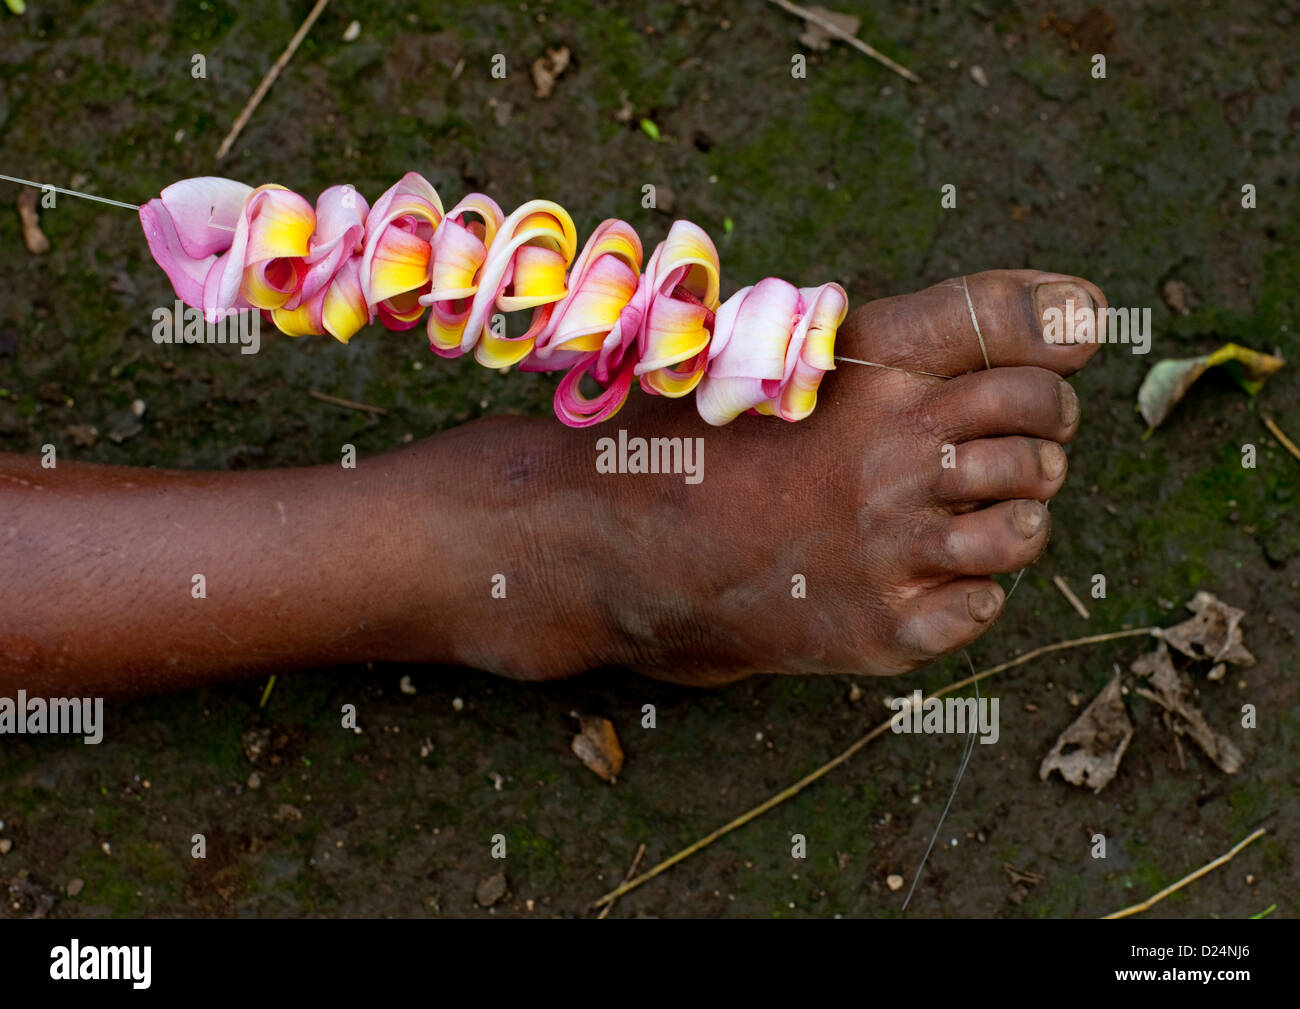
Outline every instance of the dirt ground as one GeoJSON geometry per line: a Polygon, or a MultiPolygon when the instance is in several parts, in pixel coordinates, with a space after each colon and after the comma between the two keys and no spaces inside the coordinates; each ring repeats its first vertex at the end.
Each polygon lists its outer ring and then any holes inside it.
{"type": "MultiPolygon", "coordinates": [[[[1137,732],[1115,781],[1099,794],[1037,775],[1038,763],[1084,702],[1151,644],[1136,638],[1045,656],[984,683],[1001,701],[1001,740],[977,748],[907,914],[925,916],[1096,916],[1149,896],[1265,825],[1265,839],[1149,912],[1154,917],[1300,914],[1300,719],[1295,638],[1300,579],[1299,467],[1261,424],[1265,414],[1300,438],[1300,399],[1293,365],[1251,399],[1225,375],[1209,374],[1149,441],[1133,408],[1140,379],[1156,359],[1205,353],[1230,340],[1300,361],[1300,88],[1299,3],[1064,3],[832,3],[862,17],[861,35],[924,78],[914,86],[843,44],[822,53],[799,46],[800,21],[758,1],[331,3],[220,169],[214,151],[251,92],[312,5],[308,2],[29,2],[25,16],[0,15],[0,172],[138,203],[181,177],[216,173],[311,192],[347,180],[372,199],[407,170],[421,170],[447,198],[481,189],[505,206],[543,195],[570,209],[582,236],[608,215],[628,219],[652,249],[676,215],[697,221],[719,239],[725,295],[770,273],[805,284],[838,278],[856,303],[991,267],[1033,267],[1083,275],[1101,284],[1113,305],[1151,307],[1152,354],[1106,346],[1076,382],[1085,413],[1047,555],[1025,575],[998,626],[969,651],[977,669],[1054,640],[1183,619],[1183,603],[1202,587],[1247,610],[1246,641],[1259,664],[1199,688],[1205,716],[1244,750],[1246,768],[1226,776],[1188,742],[1183,759],[1152,703],[1127,697],[1137,732]],[[529,63],[559,45],[573,58],[548,99],[535,97],[529,63]],[[1110,588],[1084,621],[1051,583],[1060,574],[1083,596],[1096,572],[1110,588]],[[644,184],[659,186],[659,211],[641,208],[644,184]],[[1258,728],[1241,728],[1241,704],[1257,705],[1258,728]],[[1090,857],[1093,833],[1107,835],[1107,858],[1090,857]],[[1107,55],[1106,79],[1091,76],[1093,52],[1107,55]],[[506,55],[507,79],[489,76],[495,53],[506,55]],[[957,186],[957,208],[940,207],[943,185],[957,186]],[[809,54],[805,80],[790,73],[797,52],[809,54]],[[1257,468],[1240,465],[1245,443],[1258,447],[1257,468]],[[1242,209],[1242,185],[1256,186],[1257,207],[1242,209]],[[193,54],[205,54],[207,78],[192,77],[193,54]],[[1017,885],[1006,865],[1043,878],[1017,885]]],[[[959,656],[896,682],[825,679],[756,678],[715,692],[678,688],[607,669],[561,683],[528,686],[457,668],[356,667],[281,675],[262,710],[263,681],[108,705],[105,742],[7,736],[0,747],[0,875],[9,915],[576,915],[623,877],[642,842],[645,869],[804,775],[889,715],[881,699],[964,675],[959,656]],[[608,786],[570,753],[574,711],[611,718],[628,754],[623,776],[608,786]],[[485,910],[475,888],[503,870],[507,892],[485,910]],[[363,734],[338,727],[344,703],[358,705],[363,734]],[[656,705],[657,728],[641,729],[642,705],[656,705]],[[195,833],[207,836],[207,859],[190,857],[195,833]],[[495,834],[505,835],[507,860],[490,857],[495,834]]],[[[38,258],[25,252],[10,184],[0,216],[0,450],[123,464],[238,469],[327,462],[346,441],[369,454],[488,413],[549,410],[553,379],[432,358],[416,336],[371,328],[348,345],[265,335],[261,354],[151,342],[151,311],[174,298],[130,211],[65,198],[41,217],[53,250],[38,258]],[[387,408],[376,418],[308,398],[311,389],[387,408]]],[[[964,740],[887,734],[816,785],[622,899],[613,915],[900,916],[887,876],[912,877],[949,793],[964,740]],[[807,859],[790,857],[794,833],[806,836],[807,859]]]]}

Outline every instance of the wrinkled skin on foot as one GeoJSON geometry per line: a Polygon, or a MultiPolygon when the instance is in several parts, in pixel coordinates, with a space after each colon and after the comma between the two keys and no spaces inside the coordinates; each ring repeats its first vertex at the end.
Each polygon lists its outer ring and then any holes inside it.
{"type": "MultiPolygon", "coordinates": [[[[573,642],[591,661],[625,665],[657,677],[690,684],[717,684],[755,673],[892,675],[909,671],[971,643],[997,620],[1006,598],[991,574],[1016,572],[1037,560],[1048,544],[1050,516],[1044,504],[1060,490],[1067,470],[1064,449],[1079,424],[1079,400],[1064,378],[1086,364],[1097,346],[1049,344],[1042,337],[1042,314],[1050,306],[1106,306],[1100,289],[1076,278],[1033,271],[995,271],[965,278],[985,348],[977,336],[960,277],[915,294],[876,301],[854,310],[839,333],[837,355],[954,377],[950,380],[846,363],[825,378],[815,414],[797,425],[748,415],[721,429],[707,426],[683,403],[636,395],[621,414],[598,429],[563,433],[588,494],[579,506],[594,515],[595,539],[568,561],[580,611],[599,615],[599,633],[585,623],[573,642]],[[621,428],[632,437],[703,437],[703,481],[689,486],[681,475],[595,474],[596,442],[621,428]],[[793,591],[798,576],[807,584],[803,599],[793,591]]],[[[542,501],[539,522],[564,524],[573,500],[542,501]]],[[[569,667],[528,671],[522,655],[514,675],[564,675],[569,667]]]]}

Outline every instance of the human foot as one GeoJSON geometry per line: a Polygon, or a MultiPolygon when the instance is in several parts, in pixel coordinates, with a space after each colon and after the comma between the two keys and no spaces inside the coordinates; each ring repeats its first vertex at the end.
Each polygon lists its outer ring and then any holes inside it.
{"type": "MultiPolygon", "coordinates": [[[[824,381],[816,414],[797,425],[748,417],[724,428],[707,427],[684,405],[645,397],[603,428],[561,432],[567,457],[590,492],[579,505],[594,525],[572,543],[584,646],[594,657],[678,682],[717,684],[758,672],[897,675],[971,643],[994,623],[1006,599],[991,574],[1015,572],[1037,559],[1047,544],[1050,521],[1044,504],[1064,483],[1067,443],[1079,424],[1079,399],[1062,377],[1082,368],[1097,346],[1047,344],[1040,323],[1048,307],[1106,306],[1100,289],[1076,278],[1033,271],[994,271],[951,280],[915,294],[872,302],[854,312],[840,331],[836,354],[890,367],[843,363],[824,381]],[[628,438],[701,438],[706,459],[698,485],[680,475],[596,474],[603,438],[617,438],[621,427],[628,438]]],[[[573,498],[545,495],[535,520],[553,528],[574,523],[573,498]]]]}

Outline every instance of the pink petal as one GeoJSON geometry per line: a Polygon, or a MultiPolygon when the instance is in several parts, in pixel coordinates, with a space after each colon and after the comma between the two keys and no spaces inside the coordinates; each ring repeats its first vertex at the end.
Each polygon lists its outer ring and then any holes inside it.
{"type": "Polygon", "coordinates": [[[191,258],[200,260],[223,251],[230,246],[234,229],[253,188],[235,180],[209,176],[181,180],[165,188],[161,195],[161,203],[173,221],[182,247],[191,258]]]}
{"type": "Polygon", "coordinates": [[[784,374],[786,352],[798,314],[800,297],[797,289],[786,281],[771,277],[761,280],[744,299],[734,324],[734,332],[724,349],[709,363],[709,374],[721,378],[736,378],[781,379],[784,374]]]}
{"type": "Polygon", "coordinates": [[[173,219],[159,199],[154,199],[139,208],[139,216],[152,256],[168,277],[178,298],[191,307],[203,309],[204,281],[217,257],[213,254],[199,260],[188,254],[183,247],[173,219]]]}

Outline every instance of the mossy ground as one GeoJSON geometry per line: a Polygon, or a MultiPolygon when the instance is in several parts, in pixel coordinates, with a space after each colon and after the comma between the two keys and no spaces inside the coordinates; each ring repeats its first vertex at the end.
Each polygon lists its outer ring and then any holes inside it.
{"type": "MultiPolygon", "coordinates": [[[[628,219],[652,248],[673,218],[640,205],[647,182],[719,239],[726,293],[769,273],[807,284],[837,277],[858,302],[986,268],[1034,266],[1092,277],[1116,305],[1151,306],[1154,349],[1146,358],[1109,346],[1076,381],[1085,411],[1047,557],[1024,577],[1002,622],[970,651],[980,667],[1050,640],[1180,619],[1184,600],[1203,587],[1248,610],[1247,639],[1260,665],[1200,691],[1207,716],[1246,750],[1247,769],[1227,778],[1189,747],[1185,771],[1155,711],[1133,698],[1138,733],[1116,781],[1099,796],[1036,776],[1039,759],[1074,715],[1067,692],[1089,696],[1146,645],[1128,640],[1044,658],[988,682],[1002,702],[1002,740],[977,749],[910,911],[922,915],[1097,915],[1136,900],[1214,857],[1260,823],[1272,837],[1152,911],[1153,915],[1300,913],[1295,847],[1300,741],[1295,632],[1300,536],[1294,513],[1300,468],[1264,431],[1262,413],[1300,436],[1300,396],[1290,367],[1252,401],[1223,376],[1208,376],[1149,441],[1132,409],[1139,381],[1154,359],[1207,352],[1228,339],[1300,360],[1299,51],[1282,43],[1300,13],[1295,4],[1249,2],[1182,13],[1178,4],[1107,3],[1116,31],[1072,41],[1045,19],[1080,20],[1086,4],[833,4],[863,15],[863,36],[925,78],[914,87],[844,46],[809,55],[807,79],[790,77],[799,25],[771,4],[434,2],[331,4],[221,167],[213,153],[248,96],[311,6],[309,2],[30,3],[27,16],[0,18],[0,132],[5,173],[141,202],[178,177],[218,173],[310,192],[348,180],[372,199],[406,170],[419,169],[447,195],[483,189],[505,205],[544,195],[570,208],[582,235],[608,215],[628,219]],[[574,58],[549,100],[534,98],[528,64],[559,44],[574,58]],[[1085,624],[1050,583],[1060,573],[1082,593],[1099,572],[1110,590],[1085,624]],[[1173,315],[1160,296],[1169,279],[1189,285],[1191,314],[1173,315]],[[1046,877],[1016,904],[1004,862],[1046,877]],[[1096,45],[1109,56],[1106,80],[1089,75],[1096,45]],[[1241,703],[1259,707],[1258,729],[1239,728],[1241,703]],[[1088,856],[1093,832],[1110,838],[1106,861],[1088,856]],[[957,209],[940,209],[939,188],[958,186],[957,209]],[[1258,446],[1258,468],[1241,468],[1242,444],[1258,446]],[[489,76],[493,54],[506,55],[507,79],[489,76]],[[1241,209],[1244,183],[1257,186],[1257,209],[1241,209]],[[205,54],[207,78],[191,77],[193,54],[205,54]],[[340,40],[351,18],[363,25],[355,43],[340,40]]],[[[556,685],[518,685],[466,670],[360,668],[282,676],[263,711],[260,682],[112,705],[104,744],[7,738],[0,752],[0,835],[16,842],[0,865],[60,895],[53,915],[476,914],[475,885],[502,867],[488,856],[493,834],[506,836],[509,894],[493,913],[573,914],[619,879],[642,841],[647,867],[808,772],[882,719],[885,694],[944,683],[965,670],[955,658],[898,683],[866,682],[856,704],[844,679],[756,680],[715,692],[688,691],[608,670],[556,685]],[[611,717],[629,757],[619,784],[605,786],[569,753],[572,709],[611,717]],[[240,734],[269,727],[275,762],[248,763],[240,734]],[[342,704],[357,704],[364,735],[339,728],[342,704]],[[208,859],[190,858],[193,834],[207,835],[208,859]],[[657,705],[657,729],[639,728],[645,703],[657,705]],[[405,671],[420,692],[398,692],[405,671]]],[[[12,211],[0,217],[0,449],[134,465],[236,469],[328,461],[349,441],[364,455],[492,412],[548,410],[554,379],[432,359],[417,337],[372,329],[348,345],[267,337],[260,355],[151,343],[151,310],[173,299],[129,212],[65,198],[41,217],[53,251],[29,257],[12,211]],[[137,397],[149,405],[137,437],[77,447],[66,428],[91,423],[107,434],[137,397]],[[309,388],[388,408],[376,419],[307,398],[309,388]]],[[[885,876],[912,874],[948,794],[961,740],[886,736],[814,787],[624,899],[615,914],[897,915],[885,876]],[[791,834],[806,835],[809,858],[791,860],[791,834]]]]}

